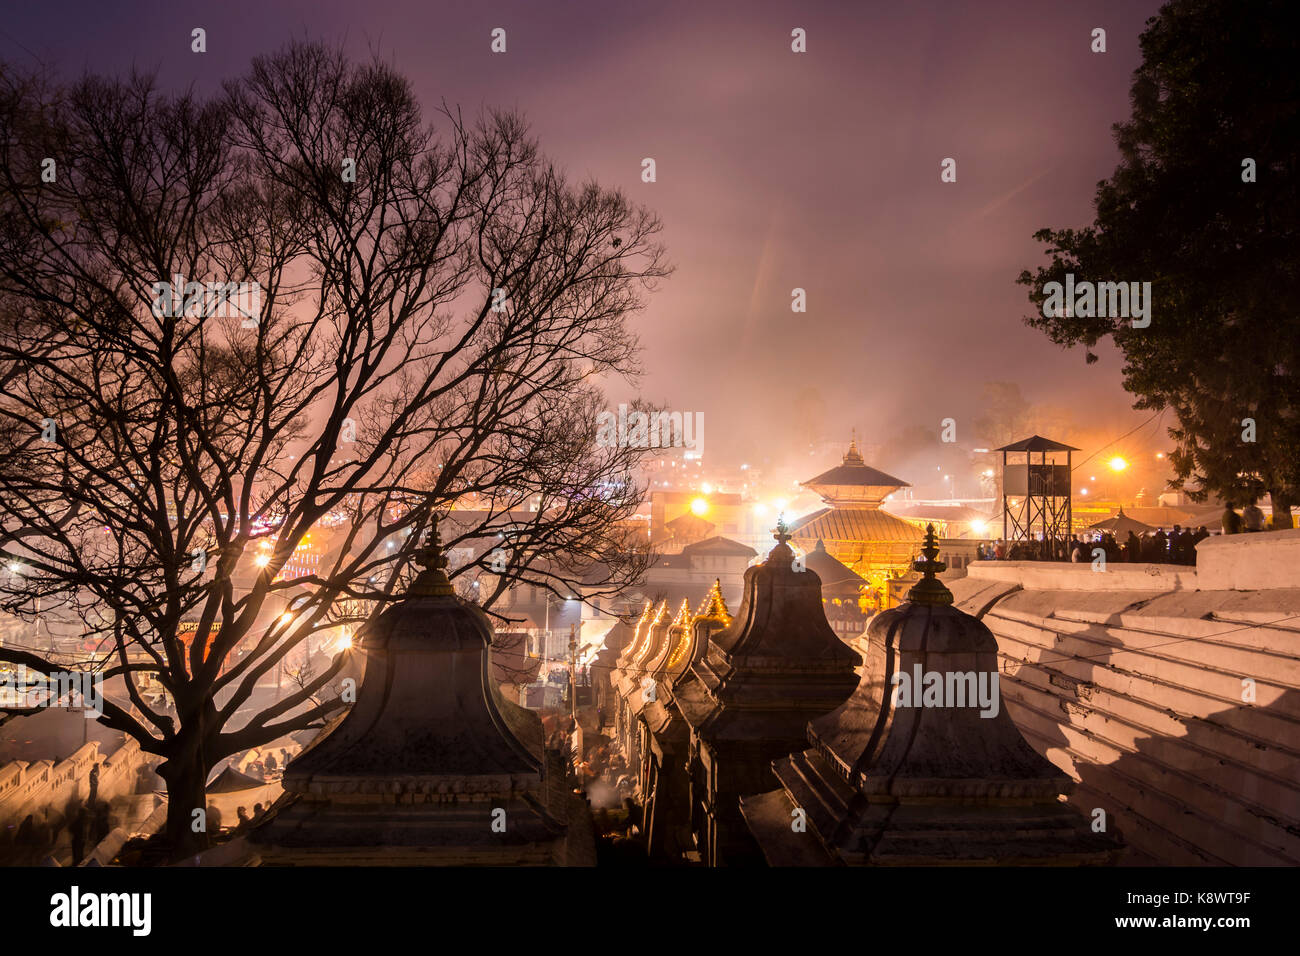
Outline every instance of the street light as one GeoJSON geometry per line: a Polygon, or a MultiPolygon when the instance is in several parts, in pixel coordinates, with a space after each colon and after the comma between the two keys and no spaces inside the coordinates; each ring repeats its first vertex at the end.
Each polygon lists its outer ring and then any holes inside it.
{"type": "Polygon", "coordinates": [[[1117,456],[1108,461],[1110,468],[1116,473],[1124,471],[1128,467],[1128,463],[1123,457],[1117,456]]]}

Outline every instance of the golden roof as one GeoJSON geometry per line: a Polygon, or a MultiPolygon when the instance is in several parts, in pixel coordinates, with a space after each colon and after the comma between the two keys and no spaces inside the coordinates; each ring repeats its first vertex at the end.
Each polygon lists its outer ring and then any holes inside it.
{"type": "Polygon", "coordinates": [[[825,508],[799,519],[791,525],[791,535],[796,541],[821,539],[827,543],[830,551],[830,542],[922,542],[925,532],[913,524],[878,509],[858,507],[825,508]]]}

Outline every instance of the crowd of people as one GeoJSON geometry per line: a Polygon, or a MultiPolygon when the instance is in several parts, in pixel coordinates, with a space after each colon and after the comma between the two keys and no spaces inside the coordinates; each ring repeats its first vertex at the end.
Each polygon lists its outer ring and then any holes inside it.
{"type": "Polygon", "coordinates": [[[279,750],[279,757],[270,749],[259,751],[257,758],[244,765],[243,772],[247,775],[265,782],[271,782],[278,781],[291,758],[289,751],[281,746],[279,750]]]}
{"type": "Polygon", "coordinates": [[[1050,548],[1045,548],[1042,541],[1005,541],[1001,539],[981,545],[977,548],[979,560],[1043,560],[1089,562],[1099,556],[1094,553],[1100,548],[1108,562],[1155,563],[1195,565],[1196,545],[1211,534],[1204,525],[1196,529],[1175,525],[1168,532],[1163,528],[1141,534],[1129,530],[1127,536],[1118,537],[1110,532],[1091,532],[1078,534],[1066,542],[1052,542],[1050,548]]]}
{"type": "MultiPolygon", "coordinates": [[[[1230,505],[1225,508],[1222,524],[1224,534],[1229,534],[1259,532],[1266,530],[1264,514],[1254,501],[1242,510],[1240,514],[1230,505]]],[[[1274,530],[1271,522],[1267,530],[1274,530]]],[[[1287,527],[1291,526],[1288,520],[1287,527]]]]}
{"type": "MultiPolygon", "coordinates": [[[[1110,532],[1090,532],[1076,535],[1067,541],[1007,541],[1002,539],[980,544],[977,550],[979,560],[1041,560],[1085,562],[1096,559],[1095,550],[1101,548],[1108,562],[1159,563],[1196,565],[1196,544],[1212,535],[1204,525],[1194,529],[1175,524],[1170,532],[1160,528],[1140,534],[1134,531],[1118,536],[1110,532]]],[[[1255,533],[1292,526],[1288,520],[1266,522],[1262,509],[1254,501],[1238,512],[1232,505],[1226,506],[1222,520],[1222,534],[1255,533]]]]}
{"type": "Polygon", "coordinates": [[[1211,534],[1204,525],[1194,530],[1176,524],[1168,533],[1162,528],[1140,535],[1130,530],[1122,543],[1110,532],[1077,535],[1071,546],[1070,562],[1089,562],[1096,558],[1096,549],[1102,549],[1107,562],[1156,563],[1194,565],[1196,561],[1196,545],[1211,534]]]}
{"type": "Polygon", "coordinates": [[[47,805],[40,810],[29,814],[15,827],[0,828],[0,862],[4,865],[37,865],[46,857],[58,853],[63,846],[70,850],[72,865],[80,865],[120,822],[108,802],[93,796],[84,801],[74,795],[62,810],[47,805]]]}
{"type": "Polygon", "coordinates": [[[588,749],[585,758],[577,763],[574,769],[579,782],[585,788],[590,787],[595,780],[602,778],[609,784],[620,798],[630,796],[634,792],[635,784],[633,769],[628,767],[623,756],[608,737],[600,735],[588,749]]]}

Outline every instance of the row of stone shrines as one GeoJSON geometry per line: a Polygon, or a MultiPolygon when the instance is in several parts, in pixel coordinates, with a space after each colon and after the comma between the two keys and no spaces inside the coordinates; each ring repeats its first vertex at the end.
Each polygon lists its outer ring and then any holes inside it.
{"type": "MultiPolygon", "coordinates": [[[[895,674],[997,674],[996,640],[981,622],[951,606],[952,596],[934,575],[943,568],[931,529],[918,569],[924,574],[904,604],[875,618],[860,682],[854,673],[859,656],[838,639],[825,619],[817,574],[796,564],[784,530],[764,562],[747,569],[742,605],[732,618],[716,589],[694,620],[686,607],[670,622],[665,609],[643,619],[616,672],[619,737],[639,766],[649,850],[656,859],[725,865],[938,864],[1096,864],[1114,861],[1121,844],[1061,801],[1072,781],[1027,745],[1002,707],[986,718],[976,706],[945,706],[923,694],[913,707],[892,701],[895,674]]],[[[287,766],[284,795],[249,834],[205,854],[200,862],[216,865],[592,865],[597,860],[590,808],[569,783],[560,754],[545,747],[539,717],[501,697],[491,671],[492,626],[482,611],[454,595],[436,531],[418,559],[425,568],[402,598],[360,632],[358,647],[365,667],[355,703],[287,766]]]]}
{"type": "Polygon", "coordinates": [[[1028,745],[1004,708],[976,700],[975,687],[989,688],[996,705],[998,661],[995,637],[978,619],[952,607],[952,595],[935,575],[943,570],[932,526],[915,569],[924,574],[904,603],[873,619],[865,662],[836,636],[825,618],[818,575],[796,562],[783,528],[765,561],[746,570],[743,604],[732,618],[716,586],[693,619],[685,605],[671,621],[665,608],[647,609],[617,663],[612,682],[618,697],[614,736],[638,775],[648,853],[655,862],[723,865],[1095,865],[1115,863],[1123,847],[1102,814],[1090,820],[1063,802],[1074,782],[1028,745]],[[894,692],[916,678],[915,695],[894,692]]]}

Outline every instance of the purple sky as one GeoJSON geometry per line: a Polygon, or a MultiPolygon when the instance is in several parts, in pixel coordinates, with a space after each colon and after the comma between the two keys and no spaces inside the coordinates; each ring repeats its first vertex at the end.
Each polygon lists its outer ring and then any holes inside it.
{"type": "Polygon", "coordinates": [[[655,208],[663,218],[670,259],[678,268],[636,323],[646,349],[641,393],[676,410],[706,412],[709,450],[757,457],[795,435],[793,408],[802,390],[819,390],[832,437],[855,425],[867,442],[882,442],[909,423],[933,426],[949,415],[962,424],[976,415],[983,382],[1016,379],[1033,402],[1068,407],[1115,436],[1142,420],[1121,390],[1118,355],[1103,349],[1100,363],[1085,367],[1081,352],[1064,353],[1021,322],[1030,306],[1016,274],[1041,261],[1033,230],[1090,223],[1093,190],[1118,161],[1110,125],[1127,118],[1130,77],[1139,60],[1137,37],[1157,0],[1064,0],[745,3],[526,0],[522,2],[271,2],[49,3],[12,6],[0,28],[0,57],[29,65],[36,56],[68,79],[81,72],[157,68],[163,84],[209,89],[294,35],[340,42],[358,58],[375,49],[408,74],[425,103],[516,107],[526,112],[544,149],[578,179],[589,174],[655,208]],[[190,29],[206,28],[208,53],[190,53],[190,29]],[[493,27],[507,29],[508,53],[489,52],[493,27]],[[1090,53],[1090,31],[1106,28],[1108,53],[1090,53]],[[957,159],[957,184],[940,183],[942,158],[957,159]],[[793,287],[807,289],[807,315],[789,310],[793,287]],[[789,51],[793,27],[807,30],[807,54],[789,51]],[[641,159],[656,158],[658,182],[640,182],[641,159]]]}

